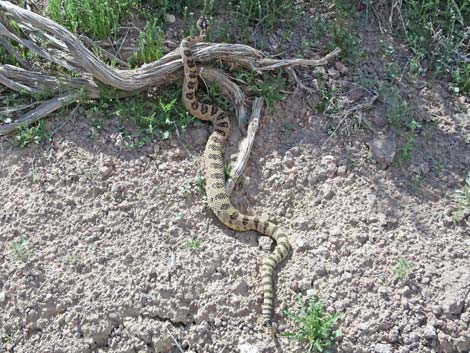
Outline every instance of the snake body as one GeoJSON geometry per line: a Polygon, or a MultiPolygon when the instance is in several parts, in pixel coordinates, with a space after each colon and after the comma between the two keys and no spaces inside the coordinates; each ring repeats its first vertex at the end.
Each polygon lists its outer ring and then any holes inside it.
{"type": "Polygon", "coordinates": [[[231,202],[225,188],[224,163],[223,155],[225,142],[230,130],[230,124],[228,114],[218,107],[199,102],[196,96],[198,84],[196,63],[192,55],[192,44],[205,39],[208,22],[202,16],[197,23],[201,34],[197,37],[185,37],[181,43],[181,53],[184,69],[184,79],[182,93],[182,101],[187,110],[198,119],[212,122],[214,130],[208,139],[203,156],[205,171],[207,200],[209,207],[223,224],[236,231],[245,231],[254,230],[275,240],[276,246],[271,254],[262,259],[261,273],[263,294],[262,315],[263,325],[269,328],[272,327],[273,295],[273,269],[291,252],[291,246],[285,233],[275,224],[268,220],[253,216],[245,215],[235,208],[231,202]]]}

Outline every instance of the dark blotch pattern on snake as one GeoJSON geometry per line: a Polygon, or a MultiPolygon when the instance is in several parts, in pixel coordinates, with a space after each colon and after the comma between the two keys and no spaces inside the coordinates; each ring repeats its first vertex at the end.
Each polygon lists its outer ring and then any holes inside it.
{"type": "Polygon", "coordinates": [[[205,39],[206,32],[208,24],[205,18],[201,17],[197,24],[201,34],[197,37],[190,37],[184,38],[181,44],[181,51],[184,69],[184,77],[182,99],[184,105],[192,115],[201,120],[213,122],[214,130],[208,140],[203,157],[205,169],[207,200],[209,207],[223,224],[236,231],[244,231],[255,230],[262,234],[273,238],[276,242],[276,246],[273,252],[263,259],[261,269],[261,280],[263,292],[262,317],[264,325],[270,328],[272,324],[273,298],[273,269],[291,252],[291,246],[285,233],[276,225],[268,220],[242,214],[233,206],[227,194],[225,187],[223,150],[225,141],[230,129],[230,123],[227,114],[218,107],[199,103],[196,96],[198,83],[197,78],[197,69],[192,53],[192,44],[205,39]]]}

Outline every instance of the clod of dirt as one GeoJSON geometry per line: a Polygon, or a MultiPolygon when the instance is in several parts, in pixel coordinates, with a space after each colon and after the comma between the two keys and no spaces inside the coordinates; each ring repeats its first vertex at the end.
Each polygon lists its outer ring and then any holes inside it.
{"type": "Polygon", "coordinates": [[[368,143],[369,151],[369,158],[376,162],[384,169],[388,168],[392,164],[396,151],[396,145],[395,141],[388,137],[379,137],[368,143]]]}

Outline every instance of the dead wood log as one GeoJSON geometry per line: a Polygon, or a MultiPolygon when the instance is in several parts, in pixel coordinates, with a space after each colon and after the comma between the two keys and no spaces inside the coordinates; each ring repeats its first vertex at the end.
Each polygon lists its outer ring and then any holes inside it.
{"type": "MultiPolygon", "coordinates": [[[[56,70],[49,72],[42,72],[39,68],[35,70],[28,70],[25,60],[17,60],[23,68],[0,63],[0,84],[14,91],[49,97],[49,100],[21,116],[17,120],[6,123],[4,118],[0,128],[0,136],[10,133],[20,126],[29,124],[48,115],[53,111],[79,100],[83,97],[94,99],[101,97],[97,82],[118,90],[136,94],[140,91],[182,81],[182,63],[178,47],[157,61],[129,70],[117,69],[104,63],[73,34],[62,26],[47,18],[17,6],[7,1],[0,1],[0,45],[5,42],[8,52],[15,53],[12,44],[25,47],[43,60],[56,65],[56,70]],[[70,76],[62,72],[70,72],[70,76]],[[14,29],[11,23],[16,24],[14,29]]],[[[239,122],[246,122],[246,106],[244,94],[237,85],[219,70],[215,70],[205,66],[212,62],[222,62],[234,67],[249,67],[259,72],[269,70],[282,69],[298,66],[317,66],[325,64],[340,52],[339,47],[321,59],[299,59],[286,60],[267,58],[264,53],[247,45],[220,43],[200,43],[194,47],[194,57],[201,69],[202,79],[222,85],[223,91],[235,105],[239,122]]]]}

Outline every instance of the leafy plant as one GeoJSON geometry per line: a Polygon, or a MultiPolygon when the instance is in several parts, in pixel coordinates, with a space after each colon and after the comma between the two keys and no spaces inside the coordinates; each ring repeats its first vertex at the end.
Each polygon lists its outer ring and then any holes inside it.
{"type": "Polygon", "coordinates": [[[396,266],[394,269],[394,276],[400,280],[404,280],[407,277],[414,265],[404,258],[400,257],[396,266]]]}
{"type": "Polygon", "coordinates": [[[204,177],[200,175],[197,175],[195,178],[195,187],[196,191],[201,193],[204,192],[204,191],[206,187],[206,181],[204,177]]]}
{"type": "Polygon", "coordinates": [[[185,110],[180,101],[181,88],[177,88],[169,87],[161,97],[149,99],[143,96],[137,96],[130,99],[118,100],[117,103],[116,115],[124,120],[130,121],[136,125],[137,129],[133,135],[139,139],[135,147],[140,147],[155,138],[159,138],[165,140],[169,138],[171,131],[177,128],[184,129],[195,119],[185,110]]]}
{"type": "Polygon", "coordinates": [[[29,127],[25,126],[20,127],[17,132],[16,137],[16,142],[19,147],[23,148],[27,146],[32,143],[38,144],[44,141],[50,141],[51,137],[51,134],[45,127],[44,121],[39,121],[39,122],[29,127]]]}
{"type": "Polygon", "coordinates": [[[307,352],[327,352],[337,338],[342,336],[342,331],[335,329],[336,321],[342,316],[339,313],[329,314],[325,311],[323,303],[317,300],[313,297],[309,299],[307,305],[301,295],[296,295],[296,303],[297,309],[295,313],[288,311],[286,313],[287,317],[294,321],[297,327],[295,331],[291,332],[287,332],[282,335],[292,340],[306,344],[307,352]]]}
{"type": "Polygon", "coordinates": [[[237,79],[245,83],[248,91],[255,96],[264,96],[266,101],[267,108],[274,108],[275,104],[283,100],[285,96],[283,92],[287,86],[287,80],[280,74],[277,75],[265,73],[258,77],[255,71],[242,71],[237,74],[237,79]]]}
{"type": "Polygon", "coordinates": [[[32,255],[32,251],[29,248],[29,242],[26,238],[22,238],[17,240],[12,241],[10,248],[12,257],[18,260],[23,262],[27,262],[32,255]]]}

